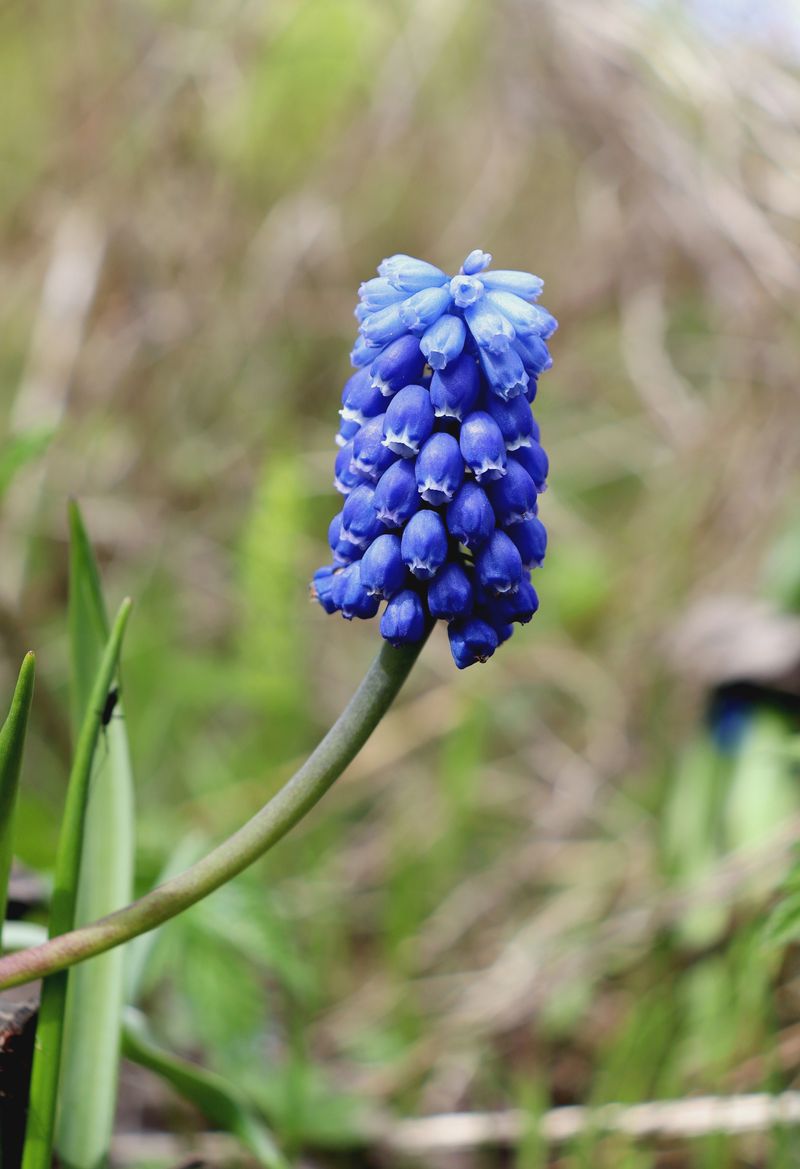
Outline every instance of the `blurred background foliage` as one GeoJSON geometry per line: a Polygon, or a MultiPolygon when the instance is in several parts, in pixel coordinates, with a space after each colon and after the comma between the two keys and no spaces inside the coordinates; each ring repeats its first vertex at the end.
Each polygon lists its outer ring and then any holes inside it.
{"type": "MultiPolygon", "coordinates": [[[[335,418],[352,336],[356,287],[385,255],[404,250],[453,269],[474,246],[546,279],[544,302],[562,322],[536,408],[554,470],[543,508],[552,548],[539,580],[541,614],[489,664],[456,676],[443,636],[435,635],[401,702],[319,811],[258,868],[163,930],[147,953],[139,998],[160,1041],[237,1081],[263,1111],[286,1147],[332,1165],[337,1147],[357,1148],[364,1164],[395,1162],[363,1148],[376,1118],[788,1088],[800,1072],[796,876],[770,942],[761,924],[790,868],[800,825],[797,725],[800,660],[799,330],[800,82],[794,9],[760,8],[757,25],[736,7],[627,0],[392,0],[121,0],[50,5],[7,0],[0,11],[2,279],[0,283],[0,669],[9,694],[22,649],[38,649],[39,679],[20,813],[20,860],[49,872],[65,786],[67,497],[80,499],[113,607],[127,593],[137,600],[122,672],[137,791],[140,888],[239,824],[279,785],[340,709],[378,645],[374,624],[343,625],[307,601],[305,581],[326,556],[335,418]]],[[[794,1166],[796,1138],[765,1135],[665,1144],[588,1136],[552,1151],[529,1139],[505,1159],[463,1150],[446,1164],[794,1166]]],[[[203,1124],[144,1071],[124,1071],[119,1132],[189,1131],[203,1124]]]]}

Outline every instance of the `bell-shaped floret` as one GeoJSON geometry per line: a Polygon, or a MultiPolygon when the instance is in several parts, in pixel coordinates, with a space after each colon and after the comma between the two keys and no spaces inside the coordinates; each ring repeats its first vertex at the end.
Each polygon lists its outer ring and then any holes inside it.
{"type": "Polygon", "coordinates": [[[465,462],[470,468],[478,482],[500,478],[506,473],[507,459],[505,444],[501,430],[492,417],[484,411],[474,411],[465,418],[460,433],[460,449],[465,462]]]}
{"type": "Polygon", "coordinates": [[[489,602],[489,606],[493,621],[525,624],[529,622],[538,609],[539,605],[538,595],[525,573],[515,591],[498,596],[489,602]]]}
{"type": "Polygon", "coordinates": [[[485,374],[494,393],[505,400],[525,394],[529,379],[523,360],[515,348],[510,348],[502,353],[493,353],[483,348],[480,352],[480,359],[485,374]]]}
{"type": "Polygon", "coordinates": [[[485,397],[485,409],[497,423],[501,431],[507,451],[515,451],[520,447],[529,445],[533,431],[533,418],[529,404],[523,394],[506,401],[489,392],[485,397]]]}
{"type": "Polygon", "coordinates": [[[359,430],[352,442],[352,471],[369,481],[376,482],[381,476],[396,460],[397,456],[383,444],[383,436],[384,414],[368,420],[359,430]]]}
{"type": "Polygon", "coordinates": [[[386,470],[376,486],[373,504],[378,519],[389,528],[397,528],[403,525],[420,509],[421,501],[418,493],[413,462],[400,459],[386,470]]]}
{"type": "Polygon", "coordinates": [[[381,414],[386,406],[380,391],[373,387],[370,373],[368,369],[364,368],[351,376],[346,383],[342,393],[342,407],[339,412],[341,417],[344,421],[354,421],[361,426],[367,419],[381,414]]]}
{"type": "Polygon", "coordinates": [[[493,509],[484,490],[471,480],[463,484],[448,507],[446,515],[447,525],[450,535],[471,550],[475,550],[487,542],[495,528],[495,517],[493,509]]]}
{"type": "Polygon", "coordinates": [[[425,364],[425,358],[420,349],[420,344],[417,338],[409,334],[405,334],[386,346],[375,359],[370,367],[371,385],[385,397],[389,397],[407,385],[415,383],[421,375],[425,364]]]}
{"type": "Polygon", "coordinates": [[[380,631],[383,638],[395,647],[419,642],[424,636],[426,623],[423,605],[419,595],[407,588],[390,599],[381,618],[380,631]]]}
{"type": "Polygon", "coordinates": [[[407,572],[401,553],[401,544],[400,537],[394,534],[387,533],[377,537],[366,550],[361,560],[361,581],[365,589],[372,595],[388,599],[401,590],[405,584],[407,572]]]}
{"type": "Polygon", "coordinates": [[[540,567],[544,561],[547,544],[547,534],[546,529],[540,520],[535,517],[513,525],[508,530],[508,534],[519,550],[523,565],[527,569],[540,567]]]}
{"type": "Polygon", "coordinates": [[[422,580],[428,580],[435,576],[447,558],[448,546],[447,532],[441,516],[436,512],[426,509],[418,512],[411,517],[402,534],[401,541],[401,551],[403,560],[413,575],[422,580]]]}
{"type": "Polygon", "coordinates": [[[341,538],[354,544],[364,548],[374,539],[385,531],[385,527],[376,514],[374,503],[375,488],[365,484],[357,487],[347,496],[342,510],[341,531],[341,538]]]}
{"type": "Polygon", "coordinates": [[[480,376],[476,360],[471,354],[464,353],[446,367],[435,372],[431,381],[430,396],[436,417],[454,418],[460,422],[472,411],[478,399],[480,387],[480,376]]]}
{"type": "Polygon", "coordinates": [[[344,618],[350,621],[354,618],[363,619],[370,619],[376,615],[379,605],[379,598],[368,593],[362,584],[361,577],[360,562],[356,562],[342,570],[342,575],[345,579],[341,594],[341,611],[344,618]]]}
{"type": "Polygon", "coordinates": [[[461,318],[450,314],[443,314],[423,334],[419,343],[419,348],[433,370],[442,370],[462,353],[466,336],[466,328],[461,318]]]}
{"type": "Polygon", "coordinates": [[[428,390],[419,385],[410,385],[398,392],[391,400],[385,413],[383,427],[384,445],[396,454],[404,458],[409,458],[417,455],[421,446],[433,431],[435,419],[433,408],[428,390]]]}
{"type": "Polygon", "coordinates": [[[463,481],[464,475],[464,463],[457,440],[449,433],[439,432],[434,434],[425,442],[415,463],[415,472],[417,485],[421,498],[435,507],[450,502],[463,481]]]}
{"type": "Polygon", "coordinates": [[[487,622],[477,617],[471,617],[450,623],[448,633],[452,655],[457,667],[462,669],[478,662],[484,662],[491,657],[498,645],[498,637],[494,628],[487,622]]]}
{"type": "Polygon", "coordinates": [[[511,592],[518,587],[523,575],[522,561],[519,551],[506,532],[497,529],[487,543],[476,555],[475,567],[476,577],[481,587],[492,595],[499,595],[511,592]]]}
{"type": "Polygon", "coordinates": [[[494,510],[498,525],[504,526],[513,525],[532,518],[537,514],[537,490],[531,478],[520,463],[513,457],[509,457],[506,476],[488,485],[487,494],[494,510]]]}
{"type": "Polygon", "coordinates": [[[546,453],[538,442],[534,441],[529,446],[516,450],[514,457],[525,469],[533,481],[538,492],[542,493],[545,489],[547,476],[549,469],[549,461],[546,453]]]}
{"type": "Polygon", "coordinates": [[[473,604],[473,592],[471,582],[462,565],[450,561],[443,566],[428,586],[427,598],[429,611],[432,617],[449,621],[470,614],[473,604]]]}

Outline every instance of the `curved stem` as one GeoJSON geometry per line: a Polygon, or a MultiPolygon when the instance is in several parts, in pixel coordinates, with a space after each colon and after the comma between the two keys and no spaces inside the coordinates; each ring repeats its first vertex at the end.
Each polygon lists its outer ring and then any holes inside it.
{"type": "Polygon", "coordinates": [[[239,830],[186,871],[170,879],[130,905],[88,925],[55,937],[43,944],[0,959],[0,989],[16,986],[51,974],[110,949],[152,929],[185,910],[244,870],[278,842],[323,796],[362,747],[401,689],[425,642],[397,649],[384,645],[345,710],[309,758],[280,791],[239,830]]]}

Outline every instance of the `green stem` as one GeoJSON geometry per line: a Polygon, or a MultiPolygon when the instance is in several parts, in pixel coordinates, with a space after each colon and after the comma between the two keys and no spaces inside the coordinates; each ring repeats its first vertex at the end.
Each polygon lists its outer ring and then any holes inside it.
{"type": "Polygon", "coordinates": [[[314,807],[357,754],[400,691],[425,642],[395,649],[385,644],[342,714],[302,767],[252,819],[200,861],[130,905],[82,928],[58,936],[43,944],[0,959],[0,989],[19,985],[51,974],[106,951],[156,927],[190,907],[247,868],[275,844],[314,807]]]}

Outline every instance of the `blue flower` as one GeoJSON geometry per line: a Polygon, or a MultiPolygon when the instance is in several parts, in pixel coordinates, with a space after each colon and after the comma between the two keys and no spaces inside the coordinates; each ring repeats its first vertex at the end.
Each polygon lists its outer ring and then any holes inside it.
{"type": "Polygon", "coordinates": [[[425,509],[417,512],[408,522],[403,532],[401,540],[401,549],[402,559],[414,576],[421,580],[428,580],[435,576],[447,558],[448,546],[447,531],[441,516],[435,511],[425,509]]]}
{"type": "Polygon", "coordinates": [[[401,592],[389,600],[380,623],[380,631],[383,638],[395,646],[419,642],[425,634],[427,621],[423,603],[418,593],[409,589],[401,592]]]}
{"type": "Polygon", "coordinates": [[[428,439],[423,446],[415,463],[415,479],[420,496],[425,502],[437,506],[450,502],[463,481],[465,469],[458,442],[452,435],[445,432],[437,432],[428,439]]]}
{"type": "Polygon", "coordinates": [[[428,389],[419,385],[408,385],[393,397],[385,413],[383,427],[383,443],[387,448],[403,458],[414,457],[419,451],[420,447],[434,430],[435,416],[428,389]]]}
{"type": "Polygon", "coordinates": [[[549,465],[530,406],[536,397],[539,376],[552,365],[547,342],[558,326],[554,318],[537,303],[543,281],[528,272],[490,269],[491,255],[475,249],[455,276],[411,256],[395,255],[381,262],[377,276],[361,285],[356,313],[360,333],[350,357],[355,370],[342,393],[334,483],[345,499],[327,532],[333,562],[316,572],[310,591],[327,613],[340,611],[346,619],[374,617],[382,601],[381,635],[394,646],[419,642],[433,620],[447,621],[453,658],[460,669],[490,657],[539,607],[529,573],[544,560],[548,535],[538,516],[538,496],[545,488],[549,465]]]}

